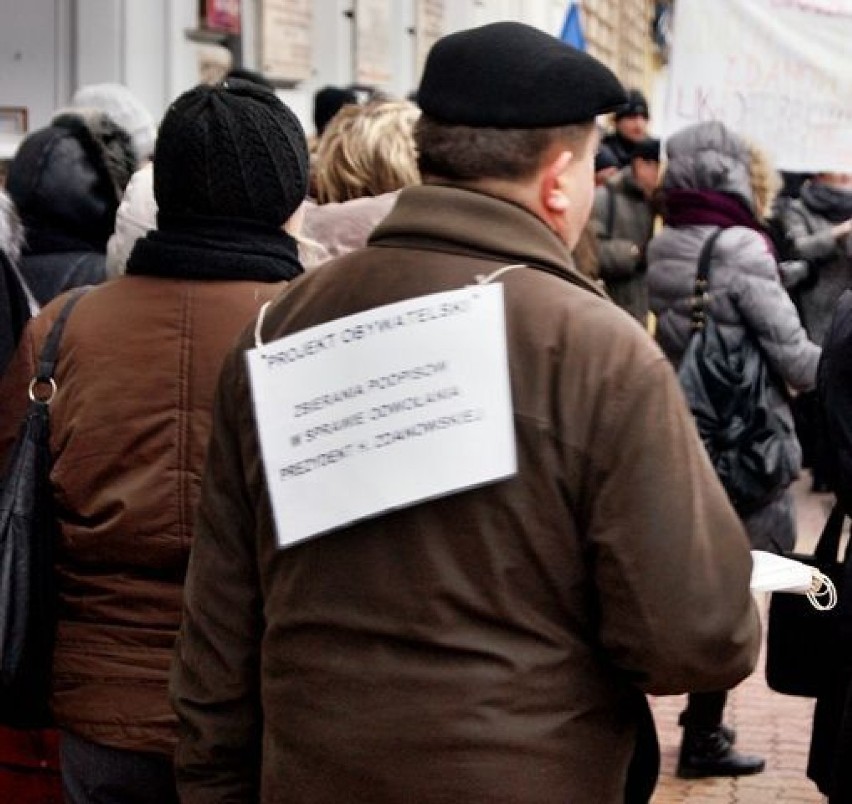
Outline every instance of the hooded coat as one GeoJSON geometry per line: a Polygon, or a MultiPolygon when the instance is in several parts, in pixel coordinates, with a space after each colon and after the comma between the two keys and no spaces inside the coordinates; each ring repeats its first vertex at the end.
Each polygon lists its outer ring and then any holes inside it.
{"type": "MultiPolygon", "coordinates": [[[[771,370],[788,386],[800,392],[814,388],[820,349],[808,339],[794,306],[780,280],[777,263],[767,238],[753,228],[734,226],[725,230],[716,242],[710,263],[707,312],[714,318],[727,342],[733,346],[749,333],[756,338],[771,370]]],[[[692,336],[691,317],[698,258],[705,241],[718,227],[707,225],[672,226],[667,224],[648,246],[648,279],[651,309],[657,316],[657,338],[664,352],[677,368],[692,336]]],[[[750,180],[749,154],[746,144],[719,122],[694,125],[671,138],[667,145],[669,162],[663,181],[663,189],[710,190],[735,197],[754,213],[755,203],[750,180]]],[[[744,520],[754,548],[780,551],[792,549],[795,536],[790,499],[783,495],[744,520]]],[[[793,432],[792,414],[781,386],[774,391],[772,405],[793,432]]]]}
{"type": "Polygon", "coordinates": [[[43,306],[59,294],[74,287],[100,283],[106,278],[105,263],[106,244],[113,231],[116,211],[124,189],[135,167],[136,157],[128,134],[102,113],[77,111],[59,114],[50,125],[33,133],[23,142],[8,168],[7,189],[21,216],[26,232],[26,241],[21,260],[21,271],[38,302],[43,306]]]}

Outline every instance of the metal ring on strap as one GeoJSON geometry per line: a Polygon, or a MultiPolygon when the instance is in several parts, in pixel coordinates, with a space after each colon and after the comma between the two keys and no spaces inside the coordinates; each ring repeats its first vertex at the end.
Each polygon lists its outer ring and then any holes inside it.
{"type": "Polygon", "coordinates": [[[50,404],[55,396],[57,389],[56,383],[52,377],[41,381],[37,378],[33,378],[29,384],[28,393],[30,400],[34,402],[38,401],[44,404],[50,404]],[[44,398],[36,396],[35,392],[36,386],[49,384],[50,388],[50,395],[44,398]]]}

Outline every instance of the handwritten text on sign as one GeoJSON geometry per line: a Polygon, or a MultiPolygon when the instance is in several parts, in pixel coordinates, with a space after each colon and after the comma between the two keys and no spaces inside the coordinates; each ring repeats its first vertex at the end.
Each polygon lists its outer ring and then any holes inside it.
{"type": "Polygon", "coordinates": [[[673,46],[662,118],[661,135],[668,137],[689,124],[718,119],[738,133],[756,142],[771,155],[777,168],[794,171],[852,171],[852,61],[847,50],[852,33],[852,0],[714,0],[679,0],[675,6],[673,46]]]}
{"type": "Polygon", "coordinates": [[[279,541],[282,547],[370,516],[509,477],[517,471],[507,357],[502,285],[495,284],[424,296],[357,314],[305,330],[248,352],[247,357],[261,448],[279,541]]]}

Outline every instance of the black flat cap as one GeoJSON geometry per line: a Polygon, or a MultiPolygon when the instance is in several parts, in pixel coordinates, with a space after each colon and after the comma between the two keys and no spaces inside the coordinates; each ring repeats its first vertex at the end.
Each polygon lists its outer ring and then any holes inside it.
{"type": "Polygon", "coordinates": [[[624,89],[615,75],[598,60],[531,26],[513,22],[499,22],[445,36],[433,46],[427,58],[417,98],[423,113],[440,122],[478,127],[513,128],[540,128],[590,121],[596,116],[622,107],[627,99],[624,89]]]}
{"type": "Polygon", "coordinates": [[[660,162],[660,140],[655,138],[646,138],[635,143],[630,155],[631,159],[639,158],[648,161],[660,162]]]}

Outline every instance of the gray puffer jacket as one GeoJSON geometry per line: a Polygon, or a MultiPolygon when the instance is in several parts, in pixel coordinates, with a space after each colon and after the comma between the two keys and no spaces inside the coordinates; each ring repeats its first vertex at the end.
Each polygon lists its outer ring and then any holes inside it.
{"type": "MultiPolygon", "coordinates": [[[[732,346],[744,338],[748,330],[756,337],[771,368],[782,381],[797,391],[813,389],[821,349],[808,340],[795,308],[780,281],[776,260],[765,238],[756,230],[735,225],[722,233],[715,244],[710,266],[707,310],[719,325],[723,336],[732,346]]],[[[657,315],[657,341],[677,368],[691,337],[691,309],[698,259],[704,242],[718,227],[707,225],[665,226],[648,246],[648,280],[651,310],[657,315]]],[[[705,123],[685,129],[670,139],[667,145],[669,161],[663,184],[664,189],[714,190],[738,197],[753,211],[754,203],[749,176],[749,156],[745,144],[720,123],[705,123]]],[[[768,544],[773,517],[763,516],[758,524],[746,522],[754,548],[791,549],[792,533],[780,543],[768,544]]],[[[779,388],[773,405],[792,430],[792,414],[779,388]]]]}
{"type": "MultiPolygon", "coordinates": [[[[732,344],[743,339],[747,327],[756,337],[771,367],[791,388],[800,391],[813,389],[821,349],[808,340],[795,308],[781,284],[775,260],[760,234],[744,227],[733,227],[722,233],[714,245],[709,274],[709,313],[719,325],[726,340],[732,344]]],[[[652,241],[648,248],[650,304],[658,318],[657,337],[663,350],[675,366],[679,364],[691,336],[691,308],[698,258],[705,241],[717,227],[696,225],[676,228],[666,226],[652,241]]]]}

